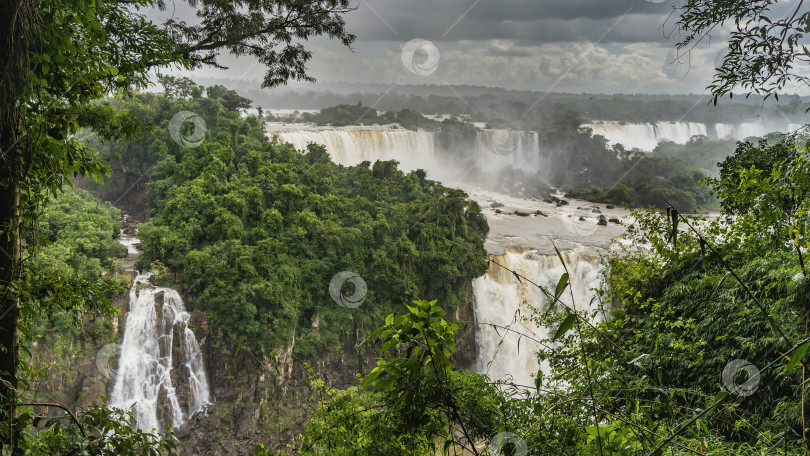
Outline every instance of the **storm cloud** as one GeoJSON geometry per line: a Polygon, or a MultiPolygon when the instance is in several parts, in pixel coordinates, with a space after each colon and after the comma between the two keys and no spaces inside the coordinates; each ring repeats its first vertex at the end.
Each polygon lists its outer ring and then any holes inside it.
{"type": "MultiPolygon", "coordinates": [[[[710,40],[705,40],[688,55],[679,55],[674,50],[678,37],[675,29],[674,0],[441,0],[358,0],[357,9],[346,15],[347,27],[359,38],[351,50],[325,39],[316,39],[307,44],[315,55],[309,66],[312,75],[324,82],[359,82],[397,84],[480,85],[520,89],[597,93],[705,93],[712,76],[717,55],[724,49],[726,36],[721,30],[710,40]],[[429,72],[415,72],[403,63],[403,51],[409,49],[405,44],[414,39],[431,41],[440,57],[437,66],[429,72]]],[[[247,59],[237,60],[225,56],[222,60],[232,71],[203,70],[202,76],[254,79],[262,78],[262,67],[247,59]]],[[[790,0],[773,15],[786,11],[795,0],[790,0]]],[[[420,54],[404,58],[420,59],[420,54]]]]}
{"type": "Polygon", "coordinates": [[[661,28],[672,8],[668,3],[653,3],[643,0],[600,0],[538,1],[516,0],[495,1],[491,0],[447,0],[440,3],[427,0],[402,1],[384,0],[362,0],[348,22],[355,26],[361,39],[398,41],[404,36],[419,36],[434,41],[508,39],[534,44],[567,41],[595,41],[600,38],[608,42],[630,42],[662,40],[664,35],[661,28]],[[641,23],[647,25],[642,29],[632,26],[641,23]],[[659,27],[648,27],[657,23],[659,27]]]}

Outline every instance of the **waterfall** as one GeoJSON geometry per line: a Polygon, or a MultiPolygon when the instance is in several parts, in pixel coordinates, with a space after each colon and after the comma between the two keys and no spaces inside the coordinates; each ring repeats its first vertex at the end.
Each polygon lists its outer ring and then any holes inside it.
{"type": "MultiPolygon", "coordinates": [[[[286,130],[271,131],[270,135],[284,142],[292,144],[297,150],[306,150],[307,144],[314,143],[324,145],[334,162],[347,166],[359,164],[363,161],[390,160],[394,159],[400,162],[400,168],[407,171],[419,168],[426,170],[431,178],[446,181],[455,179],[461,171],[453,160],[436,154],[436,135],[431,132],[384,129],[373,130],[365,129],[319,129],[309,126],[310,129],[286,130]]],[[[478,163],[490,170],[508,167],[536,172],[546,167],[540,152],[538,135],[536,131],[482,130],[477,134],[473,148],[478,163]]]]}
{"type": "Polygon", "coordinates": [[[599,123],[583,124],[582,127],[590,128],[594,135],[600,135],[606,138],[610,145],[621,144],[628,149],[636,148],[647,151],[653,150],[659,142],[666,140],[681,144],[685,144],[692,136],[707,135],[707,130],[705,124],[690,122],[667,122],[620,124],[616,122],[597,122],[599,123]]]}
{"type": "MultiPolygon", "coordinates": [[[[582,125],[582,127],[590,128],[593,134],[605,137],[610,145],[621,144],[628,149],[636,148],[647,151],[653,151],[659,142],[666,140],[681,144],[685,144],[692,136],[701,135],[708,136],[706,124],[690,122],[666,122],[622,124],[609,121],[601,121],[582,125]]],[[[771,132],[791,132],[801,128],[801,124],[794,123],[760,122],[754,123],[749,122],[740,124],[718,123],[714,124],[714,137],[718,139],[736,139],[741,140],[750,137],[762,137],[771,132]]]]}
{"type": "Polygon", "coordinates": [[[736,138],[738,137],[737,130],[737,126],[732,124],[717,123],[715,126],[715,135],[717,139],[725,139],[736,138]]]}
{"type": "Polygon", "coordinates": [[[109,400],[109,406],[126,410],[132,408],[139,430],[163,429],[170,425],[175,428],[181,426],[193,414],[204,409],[209,403],[210,393],[199,345],[188,324],[190,316],[186,311],[180,295],[173,289],[153,286],[150,282],[150,274],[139,274],[135,279],[129,295],[130,308],[126,320],[123,340],[120,347],[120,356],[112,393],[109,400]]]}
{"type": "Polygon", "coordinates": [[[497,130],[481,130],[476,138],[475,149],[480,163],[485,165],[490,170],[510,166],[516,169],[527,169],[536,172],[544,166],[540,152],[538,132],[532,131],[497,130]]]}
{"type": "Polygon", "coordinates": [[[346,166],[356,165],[364,161],[391,160],[399,161],[403,170],[424,169],[430,171],[439,169],[434,148],[434,136],[432,132],[397,130],[342,129],[328,130],[303,130],[278,131],[270,134],[283,142],[291,143],[297,150],[305,150],[309,142],[325,146],[333,161],[346,166]]]}
{"type": "MultiPolygon", "coordinates": [[[[487,373],[492,379],[506,379],[511,376],[516,385],[533,385],[532,375],[547,368],[539,364],[535,354],[541,347],[535,342],[503,328],[511,325],[511,329],[540,340],[550,336],[552,328],[538,327],[533,320],[523,320],[536,310],[545,311],[548,300],[538,288],[526,281],[519,282],[510,269],[553,292],[560,278],[565,271],[557,255],[543,255],[532,249],[508,248],[503,255],[490,255],[492,262],[486,275],[473,281],[474,310],[476,318],[477,370],[481,373],[487,373]],[[496,329],[493,324],[501,326],[496,329]]],[[[572,308],[596,310],[598,305],[594,289],[600,286],[602,275],[598,257],[594,253],[583,250],[561,252],[570,273],[570,286],[575,300],[572,306],[570,290],[566,290],[561,300],[572,308]]]]}
{"type": "Polygon", "coordinates": [[[795,123],[789,123],[782,125],[778,125],[771,123],[749,123],[731,124],[721,123],[715,124],[715,134],[718,139],[734,139],[743,140],[750,137],[762,137],[772,132],[783,132],[788,133],[800,129],[803,125],[795,123]]]}

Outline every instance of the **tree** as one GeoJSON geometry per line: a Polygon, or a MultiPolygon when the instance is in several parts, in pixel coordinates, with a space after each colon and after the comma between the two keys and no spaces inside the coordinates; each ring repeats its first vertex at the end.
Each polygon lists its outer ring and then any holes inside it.
{"type": "Polygon", "coordinates": [[[460,328],[444,320],[445,311],[435,303],[421,300],[406,308],[410,312],[399,316],[389,315],[385,323],[362,343],[381,347],[376,367],[361,380],[361,387],[340,391],[328,388],[322,380],[316,379],[312,385],[321,398],[315,418],[309,421],[302,435],[301,455],[377,455],[448,454],[451,447],[465,454],[482,454],[479,443],[489,440],[509,423],[509,397],[485,376],[455,368],[450,359],[455,352],[455,333],[460,328]]]}
{"type": "Polygon", "coordinates": [[[810,11],[802,0],[787,6],[785,13],[777,12],[774,8],[786,3],[778,0],[755,0],[743,2],[735,0],[687,0],[683,5],[674,7],[675,30],[684,36],[676,46],[680,57],[690,51],[701,42],[711,39],[713,31],[722,27],[731,28],[727,51],[710,87],[716,103],[719,97],[732,94],[733,89],[740,87],[748,93],[778,97],[778,92],[792,82],[808,85],[810,80],[796,67],[796,63],[810,64],[810,54],[804,40],[810,20],[810,11]]]}
{"type": "Polygon", "coordinates": [[[0,432],[0,440],[12,444],[22,427],[13,422],[17,380],[17,352],[18,292],[23,270],[21,233],[35,226],[37,210],[66,183],[71,175],[87,175],[99,180],[106,169],[96,157],[95,152],[78,141],[73,134],[86,126],[98,131],[102,139],[135,137],[144,131],[97,99],[107,94],[121,95],[147,85],[150,69],[172,65],[188,69],[217,64],[217,56],[225,50],[236,56],[250,55],[268,67],[263,83],[266,88],[286,83],[290,79],[312,81],[305,68],[312,55],[300,42],[323,34],[349,47],[356,37],[345,30],[344,14],[350,11],[349,0],[318,0],[304,3],[296,0],[194,0],[198,18],[194,26],[172,18],[161,24],[153,23],[139,11],[156,6],[163,9],[166,2],[150,0],[77,0],[10,0],[0,3],[0,53],[5,61],[0,73],[0,207],[0,391],[0,420],[15,432],[0,432]]]}
{"type": "Polygon", "coordinates": [[[228,89],[220,85],[215,85],[207,88],[206,93],[209,98],[219,101],[222,106],[229,110],[234,111],[241,109],[246,109],[250,107],[251,101],[250,99],[240,96],[233,90],[228,89]]]}
{"type": "Polygon", "coordinates": [[[170,98],[181,98],[185,99],[189,98],[196,99],[202,97],[203,87],[195,83],[192,79],[185,77],[176,77],[168,75],[158,75],[157,77],[160,83],[164,88],[165,95],[170,98]]]}

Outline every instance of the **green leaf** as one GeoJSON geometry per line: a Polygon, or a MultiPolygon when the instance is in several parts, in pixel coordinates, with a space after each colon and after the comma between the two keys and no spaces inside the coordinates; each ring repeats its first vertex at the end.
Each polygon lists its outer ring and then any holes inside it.
{"type": "Polygon", "coordinates": [[[726,279],[731,273],[730,271],[724,275],[718,283],[716,287],[713,289],[708,298],[710,300],[717,291],[722,285],[726,279]]]}
{"type": "Polygon", "coordinates": [[[678,226],[679,220],[679,212],[674,209],[671,210],[672,220],[672,233],[671,237],[672,237],[673,246],[677,245],[678,226]]]}
{"type": "Polygon", "coordinates": [[[391,378],[385,378],[385,379],[377,381],[373,388],[373,391],[378,392],[386,389],[390,387],[393,383],[393,379],[391,378]]]}
{"type": "Polygon", "coordinates": [[[709,416],[726,398],[730,394],[726,391],[720,391],[714,398],[711,405],[708,408],[704,416],[709,416]]]}
{"type": "Polygon", "coordinates": [[[449,454],[449,449],[452,445],[454,441],[452,437],[449,437],[445,442],[443,448],[443,454],[449,454]]]}
{"type": "Polygon", "coordinates": [[[555,334],[552,340],[556,340],[563,335],[569,330],[571,329],[576,321],[577,317],[575,313],[570,313],[570,311],[568,315],[565,319],[560,325],[555,334]]]}
{"type": "Polygon", "coordinates": [[[569,276],[569,275],[566,271],[560,278],[556,287],[555,294],[555,300],[559,299],[559,298],[565,289],[568,284],[569,276]]]}
{"type": "Polygon", "coordinates": [[[785,375],[789,374],[793,369],[803,358],[805,354],[810,346],[810,341],[803,344],[798,348],[794,351],[788,363],[785,367],[785,375]]]}

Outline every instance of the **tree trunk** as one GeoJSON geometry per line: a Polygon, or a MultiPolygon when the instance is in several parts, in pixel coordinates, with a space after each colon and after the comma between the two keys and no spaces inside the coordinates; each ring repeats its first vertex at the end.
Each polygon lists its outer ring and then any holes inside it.
{"type": "MultiPolygon", "coordinates": [[[[18,185],[14,183],[0,188],[0,404],[0,416],[6,421],[13,412],[13,408],[9,404],[15,400],[16,377],[18,354],[17,334],[18,306],[17,294],[5,288],[20,277],[20,257],[18,237],[19,230],[17,220],[19,201],[18,185]]],[[[0,181],[8,177],[8,170],[4,169],[0,176],[0,181]]]]}
{"type": "MultiPolygon", "coordinates": [[[[0,426],[12,426],[16,396],[18,353],[18,295],[7,286],[20,277],[21,265],[19,245],[19,215],[20,193],[19,189],[21,162],[18,141],[20,137],[21,117],[20,105],[23,99],[29,63],[29,54],[33,48],[37,20],[33,0],[0,0],[0,54],[3,62],[0,66],[0,421],[0,426]]],[[[13,437],[19,429],[3,429],[10,432],[0,432],[2,444],[14,446],[13,437]]]]}

